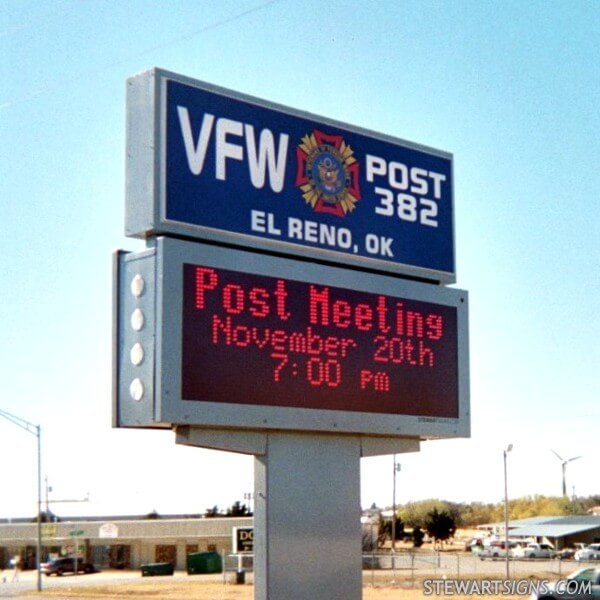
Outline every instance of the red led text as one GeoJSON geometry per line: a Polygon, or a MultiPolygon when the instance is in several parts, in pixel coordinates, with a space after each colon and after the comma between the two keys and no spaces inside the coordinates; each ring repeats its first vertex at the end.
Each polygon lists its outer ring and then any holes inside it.
{"type": "MultiPolygon", "coordinates": [[[[287,320],[290,315],[286,308],[287,293],[285,289],[285,280],[277,279],[275,289],[270,291],[259,286],[246,289],[236,284],[226,284],[220,291],[222,306],[226,313],[238,315],[246,312],[254,317],[263,318],[274,312],[282,320],[287,320]]],[[[206,294],[217,291],[219,279],[216,270],[211,268],[196,267],[196,308],[201,309],[205,308],[206,294]]]]}
{"type": "Polygon", "coordinates": [[[202,314],[202,337],[218,352],[247,353],[222,355],[225,361],[251,360],[257,353],[270,359],[268,372],[256,373],[257,381],[289,385],[300,382],[309,389],[327,390],[345,386],[371,394],[388,394],[401,384],[405,369],[431,371],[437,368],[436,354],[444,342],[446,324],[443,316],[432,304],[278,278],[240,274],[215,268],[196,266],[193,271],[193,314],[202,314]]]}

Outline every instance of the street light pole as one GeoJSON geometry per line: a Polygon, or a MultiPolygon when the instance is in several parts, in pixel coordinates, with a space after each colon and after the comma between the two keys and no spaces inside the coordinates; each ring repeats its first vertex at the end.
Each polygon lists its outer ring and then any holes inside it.
{"type": "Polygon", "coordinates": [[[42,592],[41,563],[42,539],[41,532],[41,509],[42,501],[41,468],[41,429],[40,425],[35,425],[10,413],[0,409],[0,416],[4,418],[23,429],[29,433],[36,436],[37,442],[37,532],[36,555],[37,583],[37,590],[42,592]]]}
{"type": "Polygon", "coordinates": [[[42,496],[41,473],[41,427],[38,423],[36,427],[37,449],[37,494],[38,498],[37,503],[37,533],[36,556],[37,584],[38,593],[42,591],[41,566],[42,541],[41,528],[41,512],[42,496]]]}
{"type": "Polygon", "coordinates": [[[392,520],[392,530],[391,539],[392,543],[391,548],[393,554],[395,551],[395,545],[396,537],[395,539],[396,529],[396,474],[400,469],[400,464],[396,462],[396,456],[394,453],[393,458],[394,467],[393,474],[393,497],[392,520]]]}
{"type": "Polygon", "coordinates": [[[504,504],[505,538],[505,549],[506,571],[506,579],[509,580],[509,531],[508,524],[509,520],[508,507],[508,497],[507,474],[507,454],[512,451],[513,445],[509,444],[503,452],[504,464],[504,504]]]}

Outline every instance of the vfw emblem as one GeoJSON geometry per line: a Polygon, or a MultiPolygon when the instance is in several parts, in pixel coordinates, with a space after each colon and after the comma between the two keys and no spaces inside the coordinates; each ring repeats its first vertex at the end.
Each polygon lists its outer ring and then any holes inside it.
{"type": "Polygon", "coordinates": [[[361,199],[359,184],[359,164],[354,157],[354,153],[351,147],[338,135],[329,135],[316,129],[312,133],[304,136],[296,151],[297,155],[297,164],[296,185],[303,192],[302,196],[309,205],[317,212],[329,213],[341,217],[354,210],[356,203],[361,199]]]}

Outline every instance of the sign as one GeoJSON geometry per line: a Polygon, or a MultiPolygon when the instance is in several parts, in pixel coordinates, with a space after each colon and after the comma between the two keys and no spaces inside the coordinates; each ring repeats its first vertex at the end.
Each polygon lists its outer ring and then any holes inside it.
{"type": "Polygon", "coordinates": [[[401,274],[447,284],[455,281],[452,155],[448,153],[264,101],[154,68],[128,81],[126,233],[131,236],[145,237],[163,233],[226,242],[238,245],[401,274]]]}
{"type": "Polygon", "coordinates": [[[77,530],[72,530],[69,532],[69,536],[74,537],[80,537],[84,535],[85,534],[84,530],[79,529],[77,530]]]}
{"type": "Polygon", "coordinates": [[[99,538],[118,538],[118,526],[113,523],[104,523],[99,528],[99,538]]]}
{"type": "Polygon", "coordinates": [[[57,525],[54,523],[41,523],[41,533],[42,539],[46,540],[55,538],[57,534],[57,525]]]}
{"type": "MultiPolygon", "coordinates": [[[[450,154],[154,69],[128,80],[126,234],[148,240],[145,252],[114,254],[113,389],[113,424],[118,427],[175,428],[178,442],[258,455],[255,481],[257,538],[257,597],[264,599],[296,589],[293,570],[317,574],[303,585],[302,597],[361,597],[360,525],[354,512],[360,500],[360,456],[418,449],[419,439],[469,436],[468,299],[466,291],[433,285],[455,283],[453,174],[450,154]],[[318,514],[313,510],[315,494],[320,498],[318,514]]],[[[254,529],[234,528],[232,545],[236,553],[253,552],[254,529]]]]}
{"type": "Polygon", "coordinates": [[[467,295],[464,291],[366,273],[159,237],[154,250],[137,255],[119,255],[117,262],[118,328],[116,339],[118,360],[117,423],[125,426],[185,424],[256,429],[334,431],[393,436],[465,435],[468,430],[468,380],[467,295]]]}
{"type": "Polygon", "coordinates": [[[254,527],[234,527],[232,533],[232,550],[234,554],[247,553],[252,553],[254,550],[254,527]]]}

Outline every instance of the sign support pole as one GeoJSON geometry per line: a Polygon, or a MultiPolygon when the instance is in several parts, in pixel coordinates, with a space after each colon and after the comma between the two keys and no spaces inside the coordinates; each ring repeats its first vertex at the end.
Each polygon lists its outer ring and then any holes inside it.
{"type": "Polygon", "coordinates": [[[362,596],[362,534],[360,496],[360,457],[419,451],[419,440],[414,438],[389,438],[308,432],[257,431],[221,430],[177,425],[175,441],[179,444],[255,455],[254,520],[254,600],[314,600],[318,598],[342,598],[346,600],[360,600],[362,596]]]}
{"type": "Polygon", "coordinates": [[[254,538],[255,560],[255,600],[313,600],[317,598],[343,598],[347,600],[359,600],[362,596],[362,571],[360,505],[360,438],[355,436],[325,435],[285,433],[268,433],[266,454],[255,457],[255,523],[254,538]]]}

